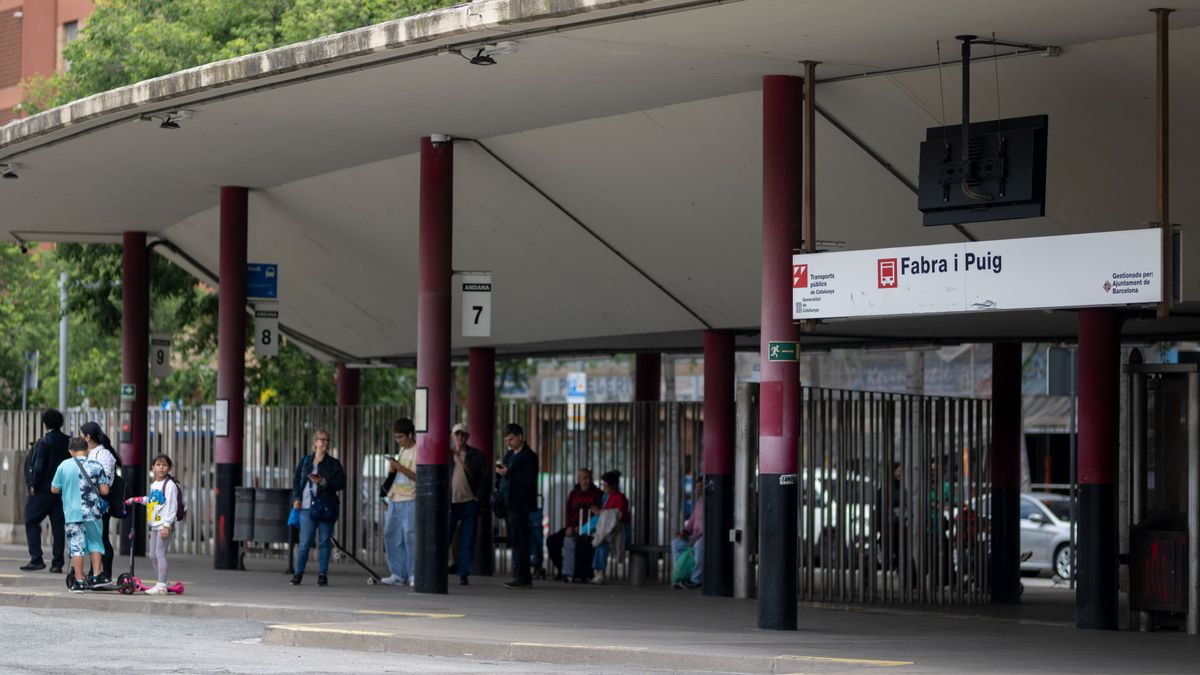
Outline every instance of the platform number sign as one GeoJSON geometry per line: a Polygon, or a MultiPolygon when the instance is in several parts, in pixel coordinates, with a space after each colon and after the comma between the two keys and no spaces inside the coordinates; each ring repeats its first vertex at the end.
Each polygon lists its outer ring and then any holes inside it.
{"type": "Polygon", "coordinates": [[[275,357],[278,352],[279,329],[278,304],[263,304],[255,307],[254,338],[255,355],[259,357],[275,357]]]}
{"type": "Polygon", "coordinates": [[[462,296],[462,336],[467,337],[490,337],[492,308],[491,303],[491,274],[486,272],[460,273],[462,296]]]}
{"type": "Polygon", "coordinates": [[[169,334],[159,333],[150,336],[150,369],[153,377],[162,378],[169,376],[172,371],[170,359],[171,341],[169,334]]]}

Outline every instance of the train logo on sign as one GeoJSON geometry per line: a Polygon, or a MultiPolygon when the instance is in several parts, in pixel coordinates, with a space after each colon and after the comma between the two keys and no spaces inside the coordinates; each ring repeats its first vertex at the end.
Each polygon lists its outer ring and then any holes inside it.
{"type": "Polygon", "coordinates": [[[878,259],[877,263],[878,283],[878,288],[882,289],[887,288],[895,288],[898,286],[897,277],[897,258],[887,258],[885,259],[878,259]]]}
{"type": "Polygon", "coordinates": [[[793,265],[793,288],[808,288],[808,264],[793,265]]]}

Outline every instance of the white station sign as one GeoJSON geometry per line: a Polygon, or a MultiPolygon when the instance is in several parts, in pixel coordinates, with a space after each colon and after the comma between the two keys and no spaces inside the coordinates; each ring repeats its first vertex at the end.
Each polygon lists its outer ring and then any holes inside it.
{"type": "Polygon", "coordinates": [[[150,353],[150,369],[152,377],[161,378],[167,377],[172,373],[171,360],[171,336],[166,333],[156,333],[151,335],[149,339],[150,353]]]}
{"type": "Polygon", "coordinates": [[[492,314],[491,273],[487,272],[481,272],[473,273],[465,272],[460,275],[462,294],[462,333],[464,337],[490,337],[490,332],[492,314]]]}
{"type": "Polygon", "coordinates": [[[800,255],[793,255],[793,320],[1075,307],[1158,303],[1162,298],[1161,232],[1158,228],[1100,233],[800,255]]]}
{"type": "Polygon", "coordinates": [[[279,312],[277,303],[260,303],[255,306],[254,317],[254,346],[256,356],[263,358],[278,356],[279,329],[279,312]]]}

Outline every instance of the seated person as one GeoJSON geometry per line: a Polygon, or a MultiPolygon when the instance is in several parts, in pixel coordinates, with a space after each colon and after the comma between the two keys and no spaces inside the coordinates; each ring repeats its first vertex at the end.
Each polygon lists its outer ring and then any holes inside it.
{"type": "Polygon", "coordinates": [[[558,579],[562,578],[563,561],[562,556],[564,537],[577,534],[581,525],[581,516],[586,520],[590,515],[591,507],[600,505],[604,494],[593,482],[593,476],[591,468],[580,468],[577,473],[577,483],[568,495],[565,511],[565,527],[547,538],[547,547],[549,556],[559,572],[558,579]]]}
{"type": "Polygon", "coordinates": [[[582,528],[583,532],[594,535],[593,541],[595,548],[593,563],[594,576],[590,583],[605,585],[610,548],[614,548],[617,555],[623,554],[624,546],[629,537],[630,509],[628,499],[620,490],[620,472],[615,470],[604,473],[601,479],[601,488],[605,494],[601,503],[591,508],[593,516],[582,528]],[[619,511],[618,526],[606,533],[599,517],[602,511],[615,510],[619,511]]]}

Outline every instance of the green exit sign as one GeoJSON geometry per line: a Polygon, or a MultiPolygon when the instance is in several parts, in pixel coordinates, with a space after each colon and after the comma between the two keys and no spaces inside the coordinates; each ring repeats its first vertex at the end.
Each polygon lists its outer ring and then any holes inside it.
{"type": "Polygon", "coordinates": [[[136,388],[134,384],[122,384],[121,387],[120,398],[124,401],[133,401],[136,397],[136,388]]]}
{"type": "Polygon", "coordinates": [[[768,349],[768,361],[774,361],[793,362],[798,361],[798,343],[792,342],[769,342],[768,349]]]}

